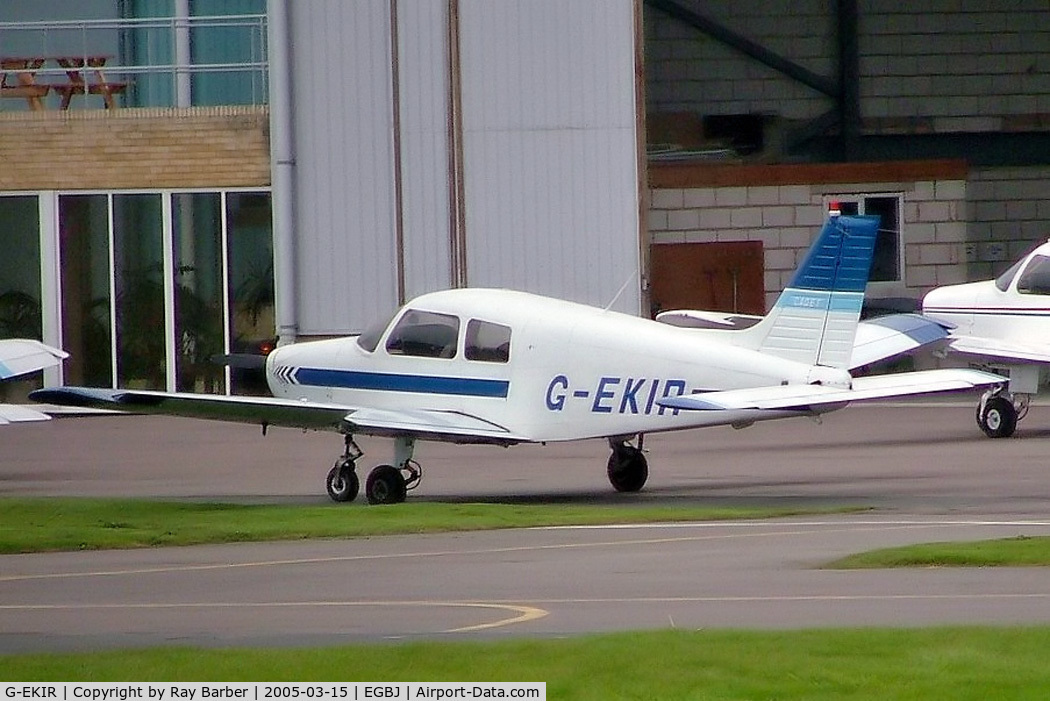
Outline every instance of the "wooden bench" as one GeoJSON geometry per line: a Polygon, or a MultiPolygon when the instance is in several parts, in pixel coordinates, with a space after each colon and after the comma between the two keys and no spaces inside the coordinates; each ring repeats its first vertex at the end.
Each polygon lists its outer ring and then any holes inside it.
{"type": "Polygon", "coordinates": [[[62,96],[60,109],[64,110],[68,108],[73,95],[80,94],[102,95],[106,109],[111,109],[117,106],[112,96],[125,92],[128,86],[127,82],[117,81],[95,82],[89,83],[72,81],[65,84],[52,84],[50,88],[62,96]]]}
{"type": "Polygon", "coordinates": [[[2,75],[0,79],[0,97],[25,98],[31,110],[43,110],[42,98],[46,96],[50,89],[49,85],[35,83],[35,71],[41,67],[44,61],[39,58],[24,58],[6,57],[0,59],[0,71],[2,75]],[[13,74],[14,82],[9,81],[13,74]]]}

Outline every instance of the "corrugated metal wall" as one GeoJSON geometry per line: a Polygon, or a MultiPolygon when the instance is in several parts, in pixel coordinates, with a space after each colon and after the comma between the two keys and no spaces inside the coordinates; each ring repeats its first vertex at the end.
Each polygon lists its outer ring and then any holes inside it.
{"type": "Polygon", "coordinates": [[[399,129],[401,148],[402,213],[404,246],[404,273],[406,297],[452,286],[449,243],[450,220],[448,94],[448,15],[445,1],[397,0],[399,50],[397,55],[400,90],[400,108],[399,129]]]}
{"type": "Polygon", "coordinates": [[[640,309],[639,186],[635,92],[635,0],[354,0],[317,0],[309,3],[290,2],[296,170],[299,328],[304,335],[356,332],[398,303],[399,264],[407,297],[453,284],[453,201],[462,205],[468,285],[518,288],[605,306],[628,283],[615,308],[637,313],[640,309]],[[462,200],[450,176],[455,131],[450,124],[454,77],[460,80],[462,200]],[[459,59],[450,48],[450,18],[457,18],[459,59]],[[390,51],[394,33],[398,51],[390,51]]]}
{"type": "Polygon", "coordinates": [[[625,282],[634,277],[615,307],[637,313],[640,307],[637,162],[634,55],[634,4],[629,0],[541,0],[460,0],[460,23],[468,280],[471,286],[508,286],[605,306],[625,282]]]}
{"type": "Polygon", "coordinates": [[[360,329],[372,320],[388,313],[396,304],[396,274],[392,121],[391,32],[388,0],[319,0],[290,3],[294,149],[296,154],[296,222],[299,329],[302,334],[337,334],[360,329]]]}

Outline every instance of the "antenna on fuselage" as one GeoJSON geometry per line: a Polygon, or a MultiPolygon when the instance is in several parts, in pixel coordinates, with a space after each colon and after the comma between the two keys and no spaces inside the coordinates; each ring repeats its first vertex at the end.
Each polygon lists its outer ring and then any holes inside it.
{"type": "Polygon", "coordinates": [[[618,300],[635,277],[637,271],[632,271],[612,299],[603,309],[605,311],[609,311],[611,308],[618,300]]]}

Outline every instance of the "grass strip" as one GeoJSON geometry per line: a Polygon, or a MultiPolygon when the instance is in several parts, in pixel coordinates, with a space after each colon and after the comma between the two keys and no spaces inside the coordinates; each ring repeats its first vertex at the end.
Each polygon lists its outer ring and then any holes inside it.
{"type": "Polygon", "coordinates": [[[847,629],[770,632],[746,631],[669,631],[609,634],[565,639],[451,643],[426,642],[287,650],[170,648],[74,654],[0,655],[0,680],[13,681],[546,681],[549,699],[894,699],[1043,699],[1050,686],[1050,628],[947,627],[915,630],[847,629]]]}
{"type": "Polygon", "coordinates": [[[116,549],[220,543],[325,538],[341,538],[545,526],[772,518],[807,513],[841,513],[839,509],[657,507],[623,506],[411,503],[385,507],[369,507],[334,504],[317,506],[176,502],[74,498],[0,498],[0,553],[116,549]]]}
{"type": "Polygon", "coordinates": [[[1017,536],[1009,538],[967,542],[944,542],[921,544],[875,550],[852,555],[825,565],[830,569],[860,569],[922,567],[991,567],[1014,566],[1050,566],[1050,537],[1017,536]]]}

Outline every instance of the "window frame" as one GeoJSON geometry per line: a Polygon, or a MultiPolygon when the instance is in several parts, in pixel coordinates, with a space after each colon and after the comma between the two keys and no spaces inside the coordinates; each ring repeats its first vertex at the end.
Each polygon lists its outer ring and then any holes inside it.
{"type": "Polygon", "coordinates": [[[843,209],[842,205],[848,203],[857,205],[857,215],[868,215],[869,200],[882,199],[896,199],[897,230],[885,226],[885,221],[880,221],[879,232],[873,257],[872,270],[873,276],[876,263],[879,259],[880,243],[885,236],[892,235],[896,240],[896,277],[889,279],[869,279],[868,285],[897,286],[905,283],[904,208],[904,193],[896,190],[886,192],[870,192],[831,194],[824,196],[824,207],[827,212],[831,203],[835,202],[843,209]]]}

